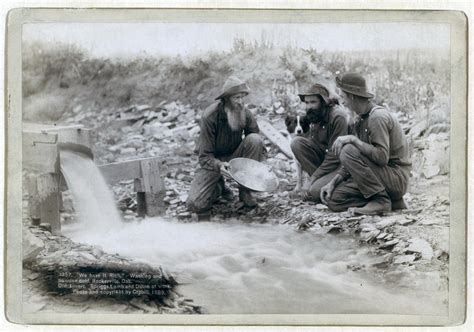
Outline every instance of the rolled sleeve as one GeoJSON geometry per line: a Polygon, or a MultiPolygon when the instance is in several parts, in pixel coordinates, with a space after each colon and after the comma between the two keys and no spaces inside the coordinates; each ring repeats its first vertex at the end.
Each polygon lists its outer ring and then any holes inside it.
{"type": "Polygon", "coordinates": [[[351,175],[350,174],[344,166],[340,166],[342,167],[338,170],[337,174],[341,176],[343,180],[347,180],[351,175]]]}
{"type": "Polygon", "coordinates": [[[392,120],[389,114],[385,111],[376,112],[374,111],[369,118],[368,129],[370,134],[369,137],[369,144],[365,145],[361,152],[379,166],[384,166],[388,164],[390,152],[390,131],[392,126],[393,128],[392,120]]]}

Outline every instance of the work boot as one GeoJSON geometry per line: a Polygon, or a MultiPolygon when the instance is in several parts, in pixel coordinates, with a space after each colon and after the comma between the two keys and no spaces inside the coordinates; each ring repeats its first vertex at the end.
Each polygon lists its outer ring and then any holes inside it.
{"type": "Polygon", "coordinates": [[[392,200],[392,211],[396,210],[400,210],[407,209],[408,207],[406,203],[402,197],[401,199],[397,200],[392,200]]]}
{"type": "Polygon", "coordinates": [[[365,206],[358,208],[359,207],[350,208],[349,211],[354,215],[379,215],[391,211],[391,201],[386,191],[383,191],[371,197],[369,202],[365,206]]]}
{"type": "Polygon", "coordinates": [[[222,191],[221,195],[221,199],[225,200],[226,201],[230,201],[234,200],[234,195],[232,191],[228,186],[224,185],[222,191]]]}
{"type": "Polygon", "coordinates": [[[240,187],[242,188],[239,188],[239,200],[243,202],[245,206],[252,208],[256,206],[257,204],[256,200],[249,189],[244,188],[240,187]]]}

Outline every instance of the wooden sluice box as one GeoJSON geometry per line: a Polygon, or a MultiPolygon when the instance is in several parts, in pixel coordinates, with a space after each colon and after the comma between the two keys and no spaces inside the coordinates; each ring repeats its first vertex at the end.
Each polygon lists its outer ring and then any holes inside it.
{"type": "MultiPolygon", "coordinates": [[[[68,189],[60,170],[61,150],[69,150],[84,153],[93,159],[92,148],[92,132],[81,125],[67,126],[58,126],[27,123],[23,123],[23,168],[28,174],[24,188],[28,194],[28,213],[34,225],[44,224],[50,226],[52,233],[58,234],[61,228],[60,213],[62,198],[61,192],[68,189]]],[[[137,211],[139,216],[156,216],[164,213],[165,209],[164,201],[165,193],[165,187],[163,177],[165,173],[165,167],[159,157],[152,157],[108,164],[98,166],[107,183],[111,185],[126,180],[134,180],[134,188],[137,194],[137,211]]]]}

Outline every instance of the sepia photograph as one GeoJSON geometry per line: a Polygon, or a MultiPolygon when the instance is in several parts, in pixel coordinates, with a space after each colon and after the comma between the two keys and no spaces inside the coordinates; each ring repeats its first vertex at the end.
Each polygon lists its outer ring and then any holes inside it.
{"type": "Polygon", "coordinates": [[[18,62],[17,104],[14,130],[21,141],[6,143],[18,147],[21,169],[15,169],[18,208],[10,209],[7,222],[20,237],[15,271],[20,297],[14,300],[24,323],[72,323],[94,316],[93,322],[110,322],[106,316],[119,315],[123,322],[197,322],[238,324],[259,322],[258,315],[273,315],[263,324],[331,323],[331,319],[300,321],[277,317],[340,315],[342,323],[377,322],[387,316],[394,325],[425,323],[438,326],[462,317],[465,249],[465,182],[466,60],[465,17],[455,12],[390,12],[313,11],[157,10],[152,17],[102,10],[92,16],[59,9],[18,11],[8,18],[18,26],[9,58],[18,62]]]}

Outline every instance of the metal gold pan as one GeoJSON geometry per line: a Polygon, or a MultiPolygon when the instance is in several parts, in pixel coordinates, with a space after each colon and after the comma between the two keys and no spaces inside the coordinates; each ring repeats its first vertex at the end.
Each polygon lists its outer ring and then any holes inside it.
{"type": "Polygon", "coordinates": [[[278,180],[273,172],[269,168],[267,165],[252,159],[244,158],[235,158],[230,161],[230,167],[229,172],[234,180],[241,185],[253,191],[267,192],[274,191],[278,186],[278,180]]]}

